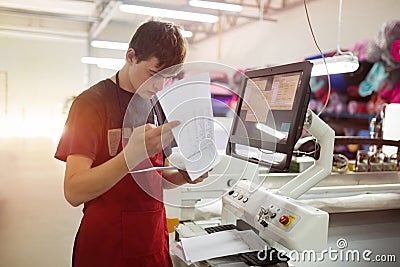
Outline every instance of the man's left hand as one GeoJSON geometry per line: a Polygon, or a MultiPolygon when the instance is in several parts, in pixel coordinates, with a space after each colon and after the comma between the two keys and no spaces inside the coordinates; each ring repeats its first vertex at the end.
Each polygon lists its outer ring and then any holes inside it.
{"type": "Polygon", "coordinates": [[[197,184],[201,182],[208,177],[208,172],[205,173],[201,176],[195,180],[191,180],[191,179],[186,171],[182,170],[179,170],[179,172],[182,176],[185,181],[190,184],[197,184]]]}

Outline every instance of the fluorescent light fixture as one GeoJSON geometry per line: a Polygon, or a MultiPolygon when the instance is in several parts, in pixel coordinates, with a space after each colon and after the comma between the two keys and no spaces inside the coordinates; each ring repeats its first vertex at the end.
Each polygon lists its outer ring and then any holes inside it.
{"type": "Polygon", "coordinates": [[[81,60],[82,63],[87,64],[91,64],[96,65],[100,68],[108,69],[117,70],[121,69],[125,63],[125,60],[123,59],[108,58],[88,57],[82,57],[81,60]]]}
{"type": "Polygon", "coordinates": [[[340,0],[339,3],[338,28],[337,50],[336,55],[330,57],[326,57],[324,62],[324,58],[320,58],[312,60],[309,60],[313,65],[311,76],[318,76],[332,74],[355,72],[358,69],[359,65],[358,57],[353,55],[350,51],[345,52],[341,51],[340,46],[341,19],[342,17],[342,4],[343,0],[340,0]]]}
{"type": "Polygon", "coordinates": [[[315,60],[309,60],[313,65],[311,76],[316,76],[327,75],[327,68],[329,73],[330,74],[345,73],[352,72],[356,71],[359,66],[359,62],[357,57],[353,55],[345,54],[340,55],[336,55],[331,57],[325,57],[326,65],[325,64],[323,58],[313,59],[315,60]]]}
{"type": "Polygon", "coordinates": [[[181,33],[184,38],[190,38],[194,35],[193,34],[191,31],[185,30],[180,30],[181,33]]]}
{"type": "MultiPolygon", "coordinates": [[[[121,50],[127,50],[129,45],[128,43],[118,42],[108,41],[94,40],[90,42],[92,47],[108,49],[121,50]]],[[[184,38],[189,38],[193,36],[193,34],[191,31],[181,30],[180,31],[181,33],[184,38]]]]}
{"type": "Polygon", "coordinates": [[[242,5],[224,3],[218,2],[205,1],[195,0],[190,0],[189,3],[190,6],[213,9],[226,11],[237,12],[241,12],[243,9],[242,5]]]}
{"type": "Polygon", "coordinates": [[[174,10],[157,8],[142,6],[134,5],[120,4],[120,11],[128,13],[146,15],[156,17],[160,17],[173,19],[193,21],[210,23],[214,23],[219,20],[218,16],[206,14],[183,11],[174,10]]]}
{"type": "Polygon", "coordinates": [[[90,42],[92,47],[109,49],[122,50],[127,50],[128,48],[128,43],[117,42],[107,41],[94,40],[90,42]]]}

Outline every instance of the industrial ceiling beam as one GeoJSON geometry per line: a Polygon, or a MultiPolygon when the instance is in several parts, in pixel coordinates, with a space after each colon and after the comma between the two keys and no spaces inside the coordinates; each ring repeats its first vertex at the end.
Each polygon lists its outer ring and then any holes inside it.
{"type": "MultiPolygon", "coordinates": [[[[209,10],[196,8],[189,6],[180,6],[168,4],[151,2],[140,1],[132,0],[122,0],[122,3],[125,4],[130,5],[128,4],[155,8],[157,8],[175,10],[189,12],[201,13],[210,15],[221,16],[242,17],[242,18],[258,20],[261,18],[259,16],[247,15],[234,12],[225,11],[219,10],[209,10]]],[[[265,16],[261,19],[268,21],[276,21],[276,19],[265,16]]]]}
{"type": "Polygon", "coordinates": [[[89,31],[89,37],[90,39],[94,39],[106,28],[109,23],[113,18],[115,13],[118,9],[118,8],[121,3],[122,2],[116,1],[111,1],[107,3],[107,4],[102,10],[99,16],[100,20],[96,22],[93,23],[89,31]]]}

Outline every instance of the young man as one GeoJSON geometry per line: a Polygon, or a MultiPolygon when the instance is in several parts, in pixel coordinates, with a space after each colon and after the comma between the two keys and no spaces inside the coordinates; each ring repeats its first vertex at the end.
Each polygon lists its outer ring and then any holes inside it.
{"type": "MultiPolygon", "coordinates": [[[[159,172],[153,171],[133,175],[128,172],[146,160],[155,166],[162,166],[164,157],[161,149],[173,139],[171,129],[180,123],[175,121],[155,127],[147,109],[137,108],[134,115],[136,123],[127,143],[123,146],[122,139],[125,134],[124,115],[130,101],[134,95],[144,107],[151,106],[150,100],[161,87],[145,86],[139,89],[144,82],[163,69],[183,62],[186,55],[185,42],[181,35],[178,27],[170,23],[157,21],[150,21],[140,25],[131,40],[126,54],[124,67],[113,77],[99,82],[78,96],[72,104],[55,157],[67,163],[64,179],[64,196],[73,207],[84,203],[84,214],[74,243],[73,267],[128,266],[173,266],[169,255],[168,236],[164,205],[161,199],[143,189],[143,185],[138,183],[138,179],[150,185],[157,195],[162,197],[162,180],[159,172]]],[[[169,170],[162,173],[163,178],[177,186],[191,181],[185,171],[169,170]]],[[[201,182],[208,175],[206,174],[194,182],[201,182]]]]}

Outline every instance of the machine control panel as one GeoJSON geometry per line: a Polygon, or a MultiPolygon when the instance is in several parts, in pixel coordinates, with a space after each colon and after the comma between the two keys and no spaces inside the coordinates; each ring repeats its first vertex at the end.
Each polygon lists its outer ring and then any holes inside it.
{"type": "Polygon", "coordinates": [[[290,231],[296,224],[299,220],[300,222],[301,216],[296,214],[288,209],[276,207],[273,205],[269,205],[271,206],[266,208],[262,206],[260,209],[257,220],[262,226],[267,227],[271,224],[279,228],[284,231],[290,231]]]}
{"type": "Polygon", "coordinates": [[[228,195],[232,197],[232,198],[237,200],[238,201],[245,203],[249,201],[249,194],[245,192],[242,192],[242,190],[238,190],[236,187],[236,190],[232,190],[228,192],[228,195]]]}
{"type": "Polygon", "coordinates": [[[321,250],[326,248],[327,240],[327,234],[329,217],[328,213],[302,203],[299,201],[285,196],[279,195],[265,188],[259,188],[256,190],[250,190],[251,186],[250,181],[243,180],[238,183],[236,187],[223,197],[223,214],[229,217],[234,217],[229,223],[235,222],[238,217],[258,230],[261,237],[267,240],[271,239],[276,240],[284,246],[290,249],[299,249],[297,250],[310,249],[321,250]]]}
{"type": "MultiPolygon", "coordinates": [[[[271,224],[285,231],[290,231],[299,220],[301,216],[292,211],[273,203],[267,203],[267,206],[261,206],[258,213],[256,220],[259,226],[267,227],[271,224]]],[[[250,193],[245,191],[241,188],[236,187],[236,188],[228,193],[232,198],[235,201],[239,204],[243,204],[247,203],[250,199],[250,193]]]]}

